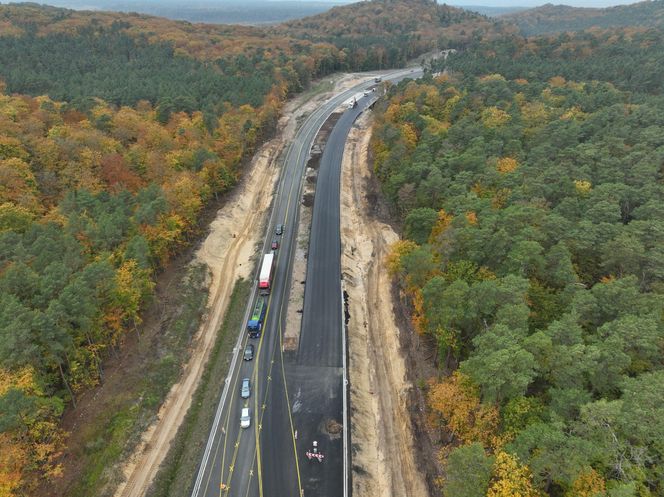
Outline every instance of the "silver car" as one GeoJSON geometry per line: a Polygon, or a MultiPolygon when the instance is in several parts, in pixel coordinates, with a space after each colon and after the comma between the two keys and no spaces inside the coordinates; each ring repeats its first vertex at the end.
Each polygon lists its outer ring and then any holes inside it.
{"type": "Polygon", "coordinates": [[[251,420],[249,408],[244,407],[246,408],[242,408],[240,422],[241,420],[241,428],[248,428],[251,424],[251,420]]]}
{"type": "Polygon", "coordinates": [[[251,394],[250,379],[245,377],[242,381],[241,388],[241,397],[244,399],[249,398],[251,394]]]}

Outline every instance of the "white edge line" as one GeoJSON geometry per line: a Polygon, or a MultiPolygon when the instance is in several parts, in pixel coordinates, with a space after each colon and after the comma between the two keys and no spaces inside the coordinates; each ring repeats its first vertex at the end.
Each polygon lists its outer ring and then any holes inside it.
{"type": "MultiPolygon", "coordinates": [[[[216,436],[230,386],[232,377],[235,373],[235,367],[242,347],[241,346],[244,337],[246,325],[256,294],[257,289],[254,283],[257,281],[260,268],[260,264],[258,264],[254,273],[254,278],[251,283],[253,288],[250,298],[247,303],[244,316],[241,325],[229,370],[218,406],[213,425],[210,431],[203,458],[200,465],[197,477],[192,493],[192,497],[198,497],[202,483],[207,467],[210,455],[216,436]]],[[[274,204],[267,226],[268,233],[274,219],[276,203],[274,204]]],[[[267,240],[269,237],[265,236],[262,253],[264,253],[267,246],[267,240]]]]}
{"type": "Polygon", "coordinates": [[[343,279],[341,279],[341,291],[342,345],[342,366],[343,370],[342,379],[343,405],[343,476],[344,480],[343,487],[343,493],[344,497],[348,497],[349,493],[348,443],[349,427],[349,421],[347,395],[348,383],[346,352],[346,331],[344,297],[344,289],[345,287],[343,279]]]}

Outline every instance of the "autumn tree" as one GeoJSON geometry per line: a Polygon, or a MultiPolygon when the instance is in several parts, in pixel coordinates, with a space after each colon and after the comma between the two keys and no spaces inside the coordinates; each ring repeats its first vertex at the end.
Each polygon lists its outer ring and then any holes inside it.
{"type": "Polygon", "coordinates": [[[435,381],[431,384],[428,396],[428,404],[431,410],[431,419],[440,429],[447,429],[455,436],[465,443],[480,442],[487,446],[492,446],[498,425],[498,410],[493,406],[480,403],[478,388],[462,373],[456,372],[451,376],[439,382],[435,381]]]}
{"type": "Polygon", "coordinates": [[[499,451],[496,456],[492,471],[492,478],[487,493],[487,497],[537,497],[541,494],[534,488],[532,484],[530,471],[527,466],[522,465],[515,456],[503,451],[499,451]]]}

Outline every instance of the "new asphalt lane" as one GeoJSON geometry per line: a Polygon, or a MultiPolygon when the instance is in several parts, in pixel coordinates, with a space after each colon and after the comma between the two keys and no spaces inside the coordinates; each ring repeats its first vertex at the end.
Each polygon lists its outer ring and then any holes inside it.
{"type": "MultiPolygon", "coordinates": [[[[305,120],[288,150],[275,198],[262,253],[268,253],[272,238],[280,239],[273,274],[273,284],[262,334],[259,339],[249,339],[245,330],[247,317],[256,297],[255,290],[248,304],[233,361],[202,459],[191,497],[210,496],[343,496],[343,448],[340,430],[342,426],[342,318],[340,277],[339,190],[340,167],[346,137],[355,119],[373,99],[374,93],[359,99],[357,108],[346,110],[332,130],[322,157],[317,183],[311,231],[301,337],[298,353],[285,357],[282,342],[297,227],[303,175],[315,135],[328,117],[340,104],[373,85],[372,79],[334,97],[314,112],[305,120]],[[321,452],[326,456],[324,462],[309,461],[304,455],[314,439],[318,440],[321,452]],[[251,378],[252,391],[249,399],[242,399],[239,392],[242,378],[251,378]],[[248,406],[251,416],[251,427],[240,429],[240,411],[248,406]],[[254,343],[255,357],[250,361],[242,361],[242,351],[247,343],[254,343]],[[279,238],[274,233],[275,224],[284,224],[284,234],[279,238]]],[[[415,76],[405,70],[388,76],[392,80],[415,76]]]]}

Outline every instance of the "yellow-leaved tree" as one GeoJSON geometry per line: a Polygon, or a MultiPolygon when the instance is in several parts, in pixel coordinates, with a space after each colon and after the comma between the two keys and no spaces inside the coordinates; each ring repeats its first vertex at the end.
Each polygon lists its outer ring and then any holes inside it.
{"type": "Polygon", "coordinates": [[[399,240],[391,245],[385,263],[390,274],[397,275],[402,271],[401,259],[404,255],[408,254],[418,247],[416,243],[410,240],[399,240]]]}
{"type": "Polygon", "coordinates": [[[516,456],[503,451],[499,451],[495,460],[492,473],[492,479],[487,493],[487,497],[540,497],[541,493],[535,489],[532,483],[532,476],[529,468],[525,465],[521,464],[516,456]]]}
{"type": "Polygon", "coordinates": [[[27,446],[18,439],[7,433],[0,433],[0,497],[13,497],[16,491],[20,486],[24,469],[29,463],[27,446]]]}
{"type": "Polygon", "coordinates": [[[511,119],[511,115],[505,111],[494,106],[486,108],[482,112],[482,123],[488,128],[492,129],[500,127],[509,123],[511,119]]]}

